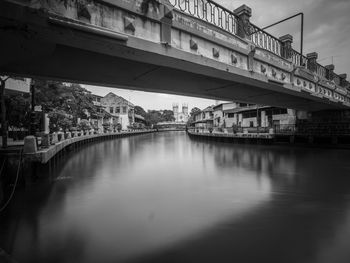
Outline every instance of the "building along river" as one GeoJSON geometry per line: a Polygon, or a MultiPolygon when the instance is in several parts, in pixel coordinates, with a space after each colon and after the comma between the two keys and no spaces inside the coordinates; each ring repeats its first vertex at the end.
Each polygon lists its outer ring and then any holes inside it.
{"type": "Polygon", "coordinates": [[[41,175],[37,182],[25,188],[19,188],[11,204],[0,216],[0,247],[19,262],[226,262],[345,262],[350,262],[350,150],[233,144],[192,140],[185,132],[162,132],[93,143],[65,155],[50,175],[41,175]]]}

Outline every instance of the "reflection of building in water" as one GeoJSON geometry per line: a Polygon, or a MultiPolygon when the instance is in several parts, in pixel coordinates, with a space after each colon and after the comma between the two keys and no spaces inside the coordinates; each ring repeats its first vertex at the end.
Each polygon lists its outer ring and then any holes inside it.
{"type": "Polygon", "coordinates": [[[256,173],[259,175],[265,175],[271,177],[275,177],[276,182],[281,181],[284,183],[293,183],[297,172],[296,158],[294,152],[287,148],[282,148],[277,151],[274,149],[270,149],[266,147],[262,147],[260,148],[235,145],[235,147],[220,145],[222,147],[215,147],[213,152],[217,166],[223,169],[238,171],[242,169],[256,173]]]}
{"type": "Polygon", "coordinates": [[[182,109],[180,113],[179,108],[179,107],[178,103],[174,103],[173,106],[173,110],[174,114],[175,122],[187,122],[189,117],[188,110],[188,104],[182,104],[182,109]]]}

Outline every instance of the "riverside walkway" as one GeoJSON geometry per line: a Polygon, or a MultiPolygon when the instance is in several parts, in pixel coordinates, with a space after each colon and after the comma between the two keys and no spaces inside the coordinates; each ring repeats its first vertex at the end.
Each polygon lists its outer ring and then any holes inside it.
{"type": "MultiPolygon", "coordinates": [[[[48,147],[42,147],[39,149],[36,148],[34,137],[30,138],[27,137],[24,142],[24,154],[26,159],[31,161],[38,162],[44,164],[50,161],[53,157],[59,153],[64,149],[68,147],[72,147],[74,148],[83,144],[89,143],[91,142],[117,138],[136,135],[144,134],[148,133],[155,132],[155,130],[130,130],[132,131],[111,132],[96,134],[92,134],[91,132],[83,133],[75,133],[71,138],[72,134],[68,133],[69,134],[67,138],[64,138],[67,136],[62,136],[62,139],[58,142],[56,137],[51,135],[49,145],[48,147]]],[[[43,141],[43,139],[40,140],[43,141]]]]}

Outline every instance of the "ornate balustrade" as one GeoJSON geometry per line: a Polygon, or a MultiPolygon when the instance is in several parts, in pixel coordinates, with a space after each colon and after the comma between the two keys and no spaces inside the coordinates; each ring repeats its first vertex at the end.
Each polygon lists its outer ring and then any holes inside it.
{"type": "Polygon", "coordinates": [[[269,51],[279,56],[282,56],[281,51],[282,47],[282,43],[279,39],[275,37],[251,23],[250,24],[250,34],[251,40],[254,44],[255,45],[259,47],[269,51]]]}
{"type": "Polygon", "coordinates": [[[189,14],[202,20],[204,20],[232,34],[236,35],[237,31],[237,18],[233,12],[214,2],[210,0],[169,0],[170,3],[176,8],[185,13],[189,14]]]}
{"type": "MultiPolygon", "coordinates": [[[[238,26],[240,17],[235,14],[235,12],[229,10],[211,0],[168,0],[176,9],[212,24],[234,35],[238,35],[238,26]]],[[[246,39],[252,42],[256,46],[265,50],[267,50],[278,56],[282,57],[291,61],[296,66],[308,68],[309,59],[292,48],[286,48],[281,40],[270,34],[252,23],[249,22],[249,25],[245,29],[246,39]]],[[[342,81],[340,76],[334,73],[330,73],[327,68],[317,63],[315,73],[323,78],[331,81],[333,80],[337,85],[341,85],[342,81]]]]}

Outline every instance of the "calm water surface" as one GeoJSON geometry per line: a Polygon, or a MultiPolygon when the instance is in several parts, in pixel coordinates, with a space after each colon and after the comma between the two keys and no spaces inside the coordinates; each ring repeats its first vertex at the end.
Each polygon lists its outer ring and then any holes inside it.
{"type": "Polygon", "coordinates": [[[92,144],[69,154],[62,159],[51,175],[41,175],[48,178],[19,191],[11,205],[4,214],[0,215],[0,246],[20,262],[231,262],[350,262],[350,150],[340,150],[292,148],[272,146],[239,145],[199,141],[191,139],[183,132],[169,132],[165,133],[150,134],[92,144]]]}

